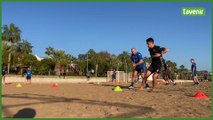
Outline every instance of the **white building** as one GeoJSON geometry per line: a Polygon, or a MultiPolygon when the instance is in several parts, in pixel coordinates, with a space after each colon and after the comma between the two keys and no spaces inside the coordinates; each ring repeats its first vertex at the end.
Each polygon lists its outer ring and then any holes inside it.
{"type": "Polygon", "coordinates": [[[37,56],[39,55],[33,55],[38,59],[36,60],[41,61],[43,58],[44,60],[44,58],[37,56]]]}

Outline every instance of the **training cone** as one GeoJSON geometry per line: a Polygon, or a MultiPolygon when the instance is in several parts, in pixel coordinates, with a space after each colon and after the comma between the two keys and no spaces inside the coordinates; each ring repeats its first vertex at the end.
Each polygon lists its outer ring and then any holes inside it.
{"type": "Polygon", "coordinates": [[[15,86],[19,88],[20,87],[21,87],[23,86],[19,83],[15,86]]]}
{"type": "Polygon", "coordinates": [[[196,98],[208,98],[203,92],[199,92],[193,96],[196,98]]]}
{"type": "Polygon", "coordinates": [[[114,89],[115,92],[122,92],[122,89],[118,86],[117,85],[114,89]]]}
{"type": "Polygon", "coordinates": [[[58,86],[57,82],[56,84],[52,84],[51,87],[52,88],[57,88],[58,86]]]}

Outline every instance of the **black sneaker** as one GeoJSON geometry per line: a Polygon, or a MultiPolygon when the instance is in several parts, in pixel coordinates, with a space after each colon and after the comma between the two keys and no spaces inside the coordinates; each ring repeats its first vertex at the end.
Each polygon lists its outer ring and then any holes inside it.
{"type": "Polygon", "coordinates": [[[149,88],[149,84],[147,84],[146,83],[145,88],[149,88]]]}
{"type": "Polygon", "coordinates": [[[147,83],[145,86],[145,89],[150,89],[149,85],[147,83]]]}
{"type": "Polygon", "coordinates": [[[199,86],[199,83],[195,83],[192,85],[196,86],[199,86]]]}
{"type": "Polygon", "coordinates": [[[176,84],[177,83],[173,83],[174,87],[176,84]]]}
{"type": "Polygon", "coordinates": [[[133,89],[134,87],[135,86],[131,85],[127,87],[130,89],[133,89]]]}

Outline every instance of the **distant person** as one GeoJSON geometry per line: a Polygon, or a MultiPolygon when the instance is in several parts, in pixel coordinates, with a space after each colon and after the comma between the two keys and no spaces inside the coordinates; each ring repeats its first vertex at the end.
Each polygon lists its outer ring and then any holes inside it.
{"type": "Polygon", "coordinates": [[[23,68],[22,75],[22,77],[26,76],[24,75],[27,74],[27,70],[26,69],[28,68],[23,68]]]}
{"type": "Polygon", "coordinates": [[[154,39],[152,38],[148,38],[146,41],[146,42],[148,46],[149,50],[152,60],[151,64],[147,72],[146,71],[146,75],[143,81],[142,80],[141,90],[143,90],[146,84],[148,76],[149,77],[152,73],[153,75],[153,79],[152,84],[153,82],[153,87],[152,91],[156,88],[157,80],[159,74],[161,70],[162,64],[161,58],[163,54],[166,54],[169,50],[163,47],[158,46],[154,44],[154,39]]]}
{"type": "Polygon", "coordinates": [[[29,67],[28,66],[26,73],[26,81],[27,79],[26,84],[31,84],[32,72],[31,68],[29,67]]]}
{"type": "Polygon", "coordinates": [[[208,72],[206,70],[204,73],[204,82],[208,82],[208,72]]]}
{"type": "Polygon", "coordinates": [[[62,74],[63,74],[63,78],[65,79],[66,75],[65,69],[62,74]]]}
{"type": "Polygon", "coordinates": [[[197,67],[194,59],[189,60],[191,61],[192,65],[191,64],[192,77],[194,81],[194,85],[199,85],[199,82],[197,76],[197,67]]]}
{"type": "Polygon", "coordinates": [[[89,71],[86,73],[87,81],[89,81],[91,76],[91,71],[89,71]]]}
{"type": "Polygon", "coordinates": [[[135,49],[137,48],[132,48],[131,51],[132,52],[131,56],[132,64],[134,68],[133,72],[132,77],[131,83],[128,88],[130,89],[134,88],[134,85],[136,77],[138,77],[138,74],[141,74],[142,79],[143,79],[145,75],[144,76],[146,68],[145,63],[143,59],[142,54],[135,49]]]}
{"type": "Polygon", "coordinates": [[[6,80],[7,70],[7,66],[5,65],[3,65],[2,70],[2,84],[5,85],[6,85],[5,78],[6,80]]]}
{"type": "Polygon", "coordinates": [[[170,79],[173,83],[173,85],[177,85],[176,84],[172,76],[172,73],[171,68],[166,62],[164,58],[162,61],[164,70],[163,71],[163,78],[165,81],[167,86],[170,82],[169,83],[170,79]]]}
{"type": "Polygon", "coordinates": [[[112,83],[115,84],[116,80],[116,69],[114,69],[112,75],[112,83]]]}

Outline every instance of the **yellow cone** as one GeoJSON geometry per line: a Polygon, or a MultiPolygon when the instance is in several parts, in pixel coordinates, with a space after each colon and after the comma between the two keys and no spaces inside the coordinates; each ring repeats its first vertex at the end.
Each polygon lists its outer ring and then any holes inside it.
{"type": "Polygon", "coordinates": [[[116,86],[114,90],[116,92],[122,92],[122,88],[121,90],[120,86],[116,86]]]}
{"type": "Polygon", "coordinates": [[[15,86],[17,87],[21,87],[23,86],[19,83],[15,86]]]}

